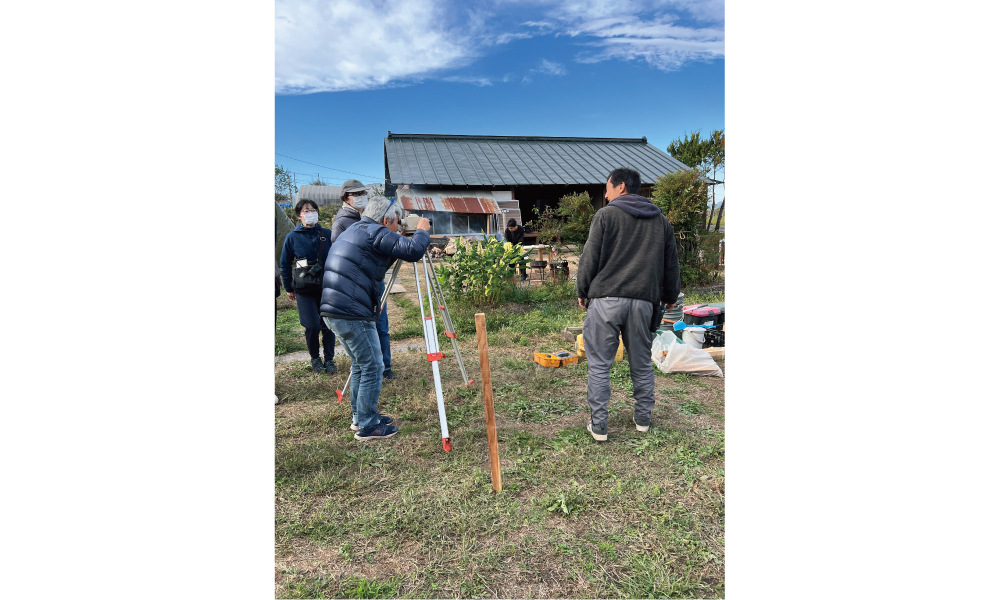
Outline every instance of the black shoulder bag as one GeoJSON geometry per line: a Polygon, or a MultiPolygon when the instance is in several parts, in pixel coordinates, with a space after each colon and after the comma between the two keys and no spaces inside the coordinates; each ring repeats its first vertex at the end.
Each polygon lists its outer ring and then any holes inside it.
{"type": "Polygon", "coordinates": [[[321,226],[317,243],[316,260],[307,262],[306,266],[298,266],[298,262],[302,259],[295,256],[296,265],[293,270],[293,275],[292,279],[293,289],[296,294],[314,295],[322,292],[322,282],[324,267],[319,261],[322,242],[326,240],[323,230],[321,226]]]}

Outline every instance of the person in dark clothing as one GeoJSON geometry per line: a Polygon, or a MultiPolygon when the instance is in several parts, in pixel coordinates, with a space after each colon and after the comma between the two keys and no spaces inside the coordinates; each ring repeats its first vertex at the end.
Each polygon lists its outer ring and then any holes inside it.
{"type": "Polygon", "coordinates": [[[635,401],[633,418],[637,431],[644,432],[650,428],[655,386],[651,356],[653,311],[656,304],[672,308],[680,292],[679,266],[672,227],[656,205],[638,194],[640,183],[639,173],[626,167],[612,170],[606,185],[607,206],[597,211],[592,221],[577,273],[577,293],[579,305],[587,311],[584,323],[583,337],[588,363],[587,399],[592,413],[586,428],[597,441],[607,441],[607,405],[610,398],[610,368],[618,348],[619,334],[627,351],[635,401]]]}
{"type": "MultiPolygon", "coordinates": [[[[515,219],[512,218],[507,221],[507,228],[504,233],[505,240],[513,244],[523,243],[524,239],[524,229],[519,225],[517,223],[515,219]]],[[[521,276],[522,281],[527,279],[527,272],[522,262],[518,262],[519,267],[518,271],[521,276]]]]}
{"type": "MultiPolygon", "coordinates": [[[[367,188],[359,181],[355,179],[349,179],[343,183],[341,199],[344,205],[337,215],[332,227],[332,238],[334,243],[341,233],[355,223],[360,221],[368,200],[367,188]]],[[[376,322],[376,329],[378,333],[383,362],[383,378],[388,379],[395,379],[395,375],[392,369],[390,339],[386,304],[376,322]]],[[[384,291],[384,281],[379,281],[379,298],[384,291]]]]}
{"type": "Polygon", "coordinates": [[[426,219],[420,219],[412,239],[398,233],[401,208],[385,197],[375,196],[366,207],[364,217],[341,234],[328,256],[323,278],[323,288],[320,310],[326,325],[337,333],[352,362],[350,398],[353,416],[352,429],[356,431],[355,438],[361,440],[387,438],[398,432],[391,417],[379,415],[378,400],[382,384],[382,359],[376,325],[380,295],[378,291],[388,268],[396,260],[417,261],[423,256],[429,243],[430,222],[426,219]]]}
{"type": "Polygon", "coordinates": [[[318,207],[312,200],[300,200],[295,207],[295,213],[302,223],[286,236],[281,252],[280,267],[282,283],[290,298],[296,302],[300,323],[305,329],[305,336],[314,372],[337,373],[337,368],[334,359],[335,335],[321,320],[319,311],[322,288],[321,278],[314,283],[302,283],[303,278],[299,276],[305,268],[318,267],[321,274],[331,246],[331,231],[318,225],[318,207]],[[321,332],[324,358],[320,359],[320,336],[321,332]]]}

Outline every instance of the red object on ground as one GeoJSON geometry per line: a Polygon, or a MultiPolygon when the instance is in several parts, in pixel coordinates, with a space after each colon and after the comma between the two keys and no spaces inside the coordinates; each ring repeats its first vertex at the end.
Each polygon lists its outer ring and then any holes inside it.
{"type": "Polygon", "coordinates": [[[719,315],[721,314],[721,310],[717,307],[713,307],[701,305],[695,305],[693,306],[685,307],[683,311],[685,315],[690,315],[700,317],[719,315]]]}
{"type": "Polygon", "coordinates": [[[450,437],[446,437],[448,438],[443,438],[443,450],[447,452],[451,450],[451,441],[450,437]]]}
{"type": "Polygon", "coordinates": [[[342,402],[343,400],[343,393],[342,391],[338,389],[336,392],[338,398],[338,402],[342,402]]]}

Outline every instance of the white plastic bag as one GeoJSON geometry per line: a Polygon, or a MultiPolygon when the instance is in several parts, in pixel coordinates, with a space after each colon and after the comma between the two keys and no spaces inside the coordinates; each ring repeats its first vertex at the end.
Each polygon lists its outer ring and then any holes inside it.
{"type": "Polygon", "coordinates": [[[708,353],[703,350],[694,347],[679,340],[674,333],[667,331],[661,331],[656,334],[652,346],[652,359],[657,368],[666,373],[686,373],[691,375],[724,377],[722,370],[708,353]]]}

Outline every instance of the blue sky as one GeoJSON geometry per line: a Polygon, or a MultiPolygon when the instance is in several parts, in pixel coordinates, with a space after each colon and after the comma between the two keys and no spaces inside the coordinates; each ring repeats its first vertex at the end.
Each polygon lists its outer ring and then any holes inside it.
{"type": "Polygon", "coordinates": [[[699,129],[705,134],[724,127],[724,7],[723,2],[558,0],[524,2],[508,0],[460,2],[421,0],[339,0],[335,2],[277,1],[275,28],[275,162],[298,174],[298,184],[318,174],[330,185],[354,176],[368,184],[384,179],[383,142],[386,132],[599,137],[645,137],[663,151],[672,140],[699,129]]]}

